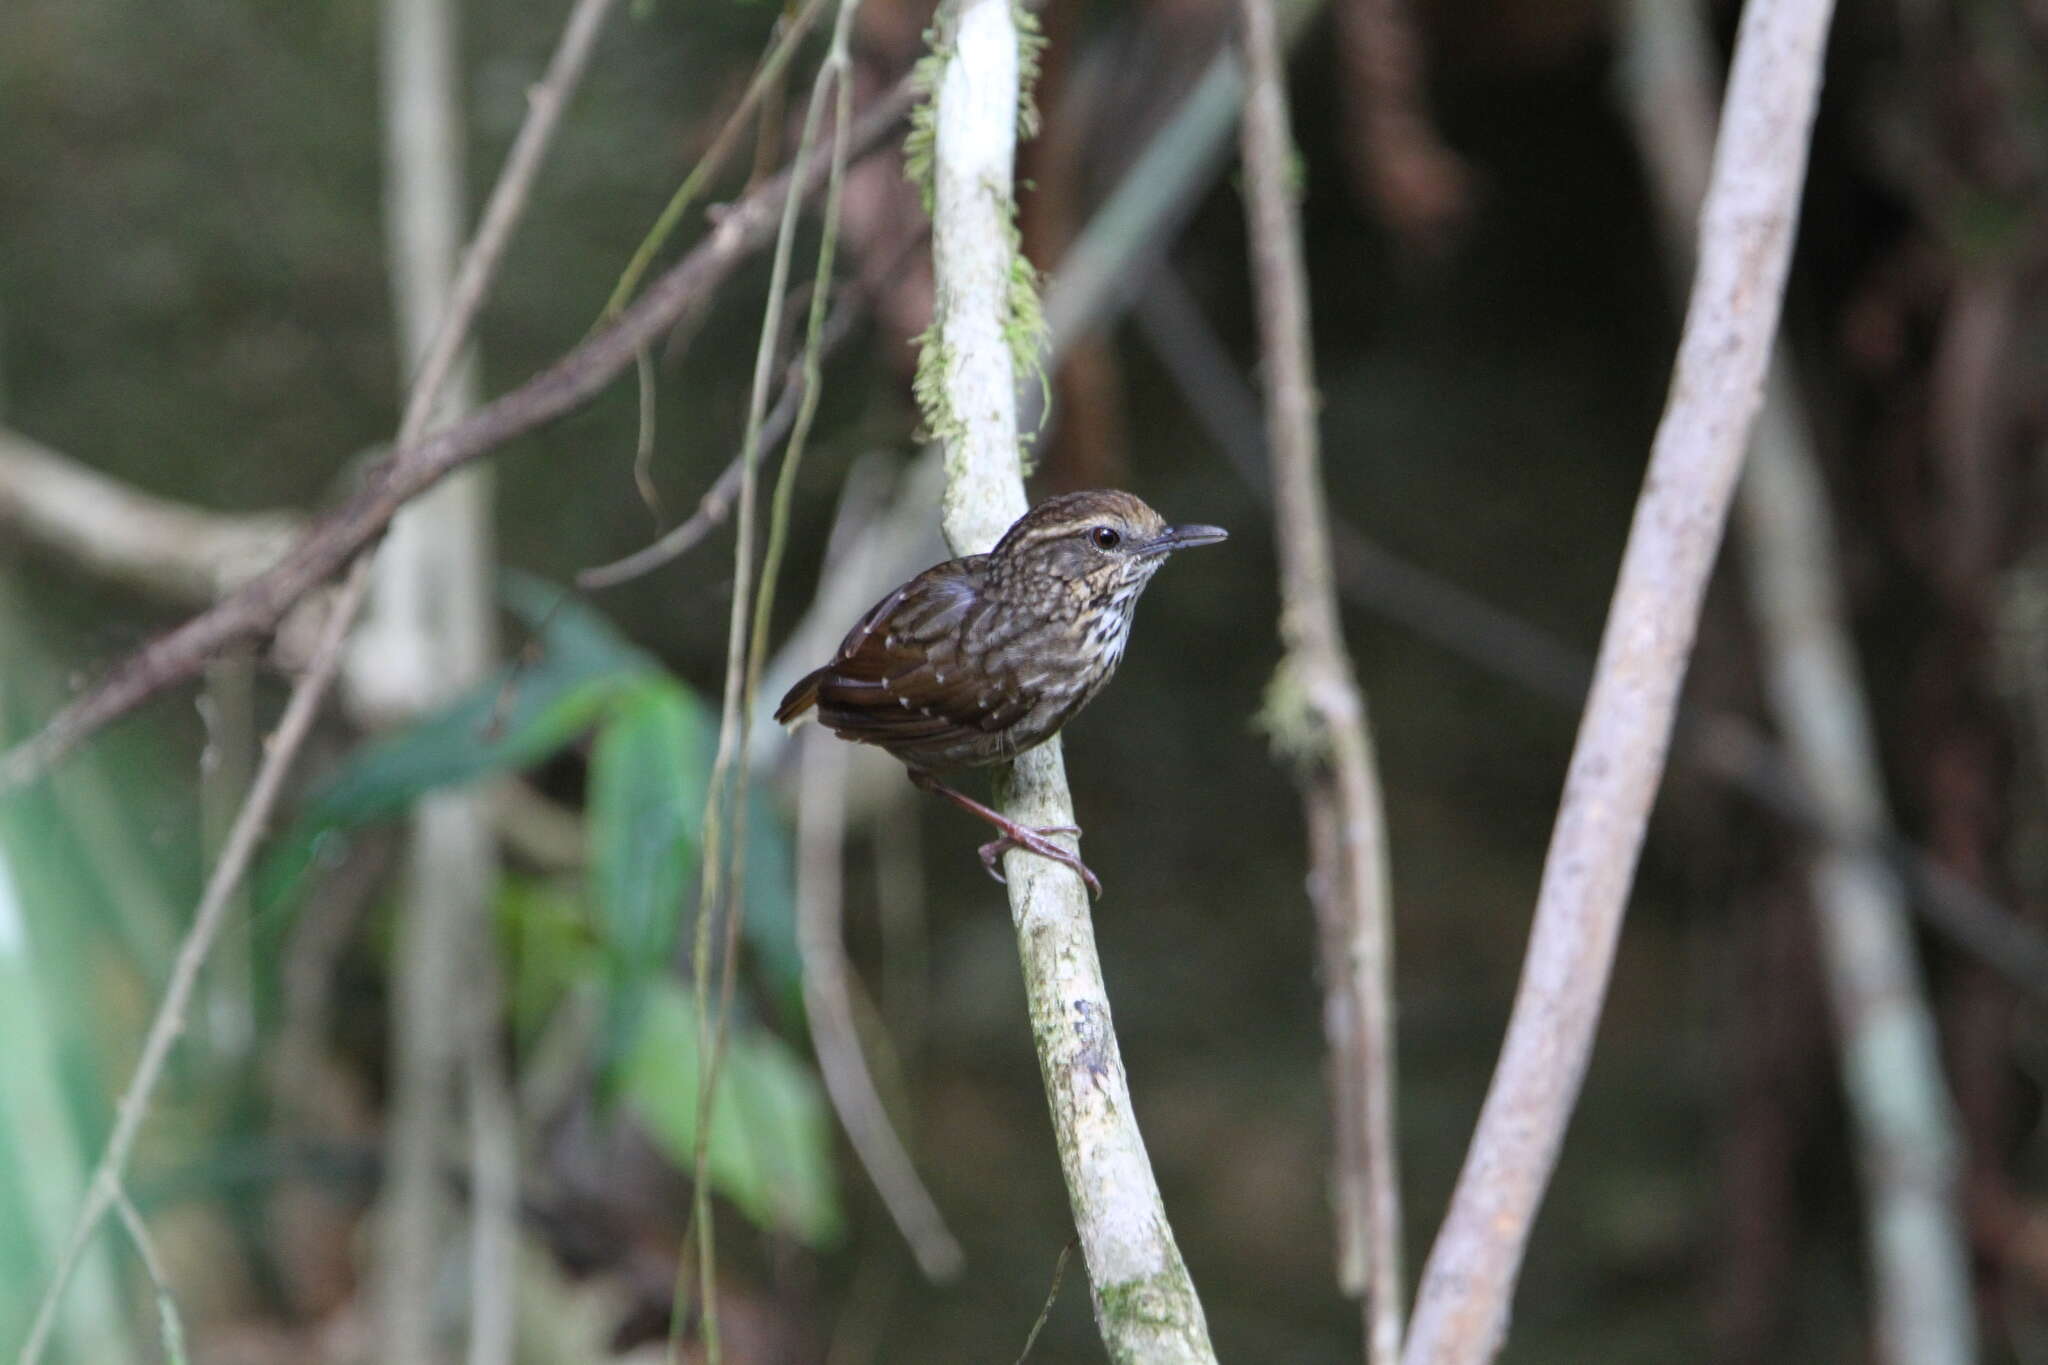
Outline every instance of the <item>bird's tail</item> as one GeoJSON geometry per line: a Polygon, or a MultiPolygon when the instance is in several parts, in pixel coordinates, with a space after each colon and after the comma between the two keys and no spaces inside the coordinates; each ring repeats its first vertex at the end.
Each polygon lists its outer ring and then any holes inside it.
{"type": "Polygon", "coordinates": [[[776,722],[792,728],[803,720],[807,713],[814,711],[818,698],[819,686],[826,669],[820,668],[807,675],[795,684],[783,698],[775,713],[776,722]]]}

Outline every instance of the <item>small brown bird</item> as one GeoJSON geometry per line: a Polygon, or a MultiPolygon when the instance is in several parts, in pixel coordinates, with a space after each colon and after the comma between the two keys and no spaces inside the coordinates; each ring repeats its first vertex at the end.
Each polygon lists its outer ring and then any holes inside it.
{"type": "Polygon", "coordinates": [[[1144,501],[1124,491],[1096,490],[1061,495],[1042,502],[1014,523],[990,552],[941,563],[908,580],[869,610],[843,641],[834,659],[792,686],[775,713],[778,721],[792,725],[812,710],[838,737],[882,747],[907,765],[912,782],[992,824],[1002,836],[979,849],[983,864],[1000,881],[997,858],[1012,847],[1025,849],[1071,867],[1098,896],[1101,884],[1078,856],[1053,843],[1048,835],[1081,832],[1074,827],[1027,828],[935,779],[934,771],[1004,762],[1054,736],[1108,681],[1122,658],[1137,599],[1171,551],[1224,541],[1226,531],[1209,525],[1168,526],[1144,501]]]}

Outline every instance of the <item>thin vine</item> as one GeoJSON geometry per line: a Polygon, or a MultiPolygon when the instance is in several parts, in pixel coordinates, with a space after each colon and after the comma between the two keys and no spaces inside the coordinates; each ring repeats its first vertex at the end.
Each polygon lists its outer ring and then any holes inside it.
{"type": "MultiPolygon", "coordinates": [[[[811,154],[828,93],[838,94],[823,232],[805,342],[805,393],[773,498],[770,529],[758,590],[753,581],[756,468],[801,196],[791,190],[778,231],[744,437],[735,554],[735,592],[728,633],[727,666],[718,748],[711,775],[703,825],[701,879],[692,966],[701,1071],[692,1169],[694,1242],[705,1358],[712,1365],[723,1360],[715,1297],[716,1259],[708,1177],[709,1139],[735,984],[739,926],[744,915],[745,775],[753,706],[765,649],[766,619],[784,551],[794,475],[819,397],[818,368],[851,123],[850,35],[859,0],[842,0],[828,53],[815,78],[796,155],[800,161],[811,154]],[[722,962],[716,1010],[710,1004],[714,924],[723,913],[722,962]],[[751,631],[748,620],[749,596],[754,597],[751,631]]],[[[683,1314],[672,1314],[668,1359],[679,1359],[683,1314]]],[[[679,1280],[691,1261],[687,1254],[679,1260],[679,1280]]]]}

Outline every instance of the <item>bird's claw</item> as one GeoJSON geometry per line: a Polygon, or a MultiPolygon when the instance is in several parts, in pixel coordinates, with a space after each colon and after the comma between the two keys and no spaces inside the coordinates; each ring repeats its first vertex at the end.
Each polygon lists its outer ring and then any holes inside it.
{"type": "Polygon", "coordinates": [[[1080,877],[1094,898],[1099,898],[1102,890],[1099,880],[1078,855],[1052,843],[1047,836],[1058,834],[1081,834],[1079,827],[1068,825],[1024,830],[1021,835],[1008,834],[981,846],[978,851],[985,868],[997,882],[1008,884],[998,862],[1003,854],[1013,848],[1031,852],[1068,867],[1080,877]]]}

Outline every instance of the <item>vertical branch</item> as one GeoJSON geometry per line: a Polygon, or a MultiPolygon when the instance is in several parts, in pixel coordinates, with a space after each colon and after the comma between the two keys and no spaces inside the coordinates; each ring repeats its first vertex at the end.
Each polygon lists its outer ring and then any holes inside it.
{"type": "MultiPolygon", "coordinates": [[[[482,1120],[510,1109],[496,1056],[497,976],[472,964],[490,962],[486,914],[498,867],[486,792],[474,788],[430,794],[414,807],[394,961],[393,1076],[378,1296],[384,1357],[401,1365],[424,1365],[438,1357],[432,1307],[447,1225],[439,1167],[460,1094],[469,1099],[472,1169],[470,1360],[475,1365],[498,1365],[510,1359],[510,1297],[484,1278],[504,1275],[513,1258],[517,1157],[512,1126],[482,1120]]],[[[370,610],[351,651],[350,680],[374,707],[413,714],[482,679],[495,651],[491,571],[489,470],[480,466],[455,474],[399,513],[375,562],[370,610]]],[[[426,360],[451,295],[464,211],[464,134],[453,0],[384,0],[383,15],[387,232],[394,308],[406,374],[426,360]]],[[[465,349],[443,359],[453,370],[437,398],[407,405],[422,433],[465,415],[478,401],[473,352],[465,349]]]]}
{"type": "Polygon", "coordinates": [[[1488,1360],[1500,1349],[1527,1240],[1587,1066],[1649,808],[1662,772],[1680,685],[1697,627],[1698,613],[1754,418],[1782,301],[1832,5],[1829,0],[1750,0],[1742,17],[1700,233],[1701,252],[1665,412],[1653,446],[1545,866],[1523,973],[1503,1048],[1450,1208],[1425,1267],[1404,1359],[1414,1365],[1488,1360]]]}
{"type": "MultiPolygon", "coordinates": [[[[481,791],[431,793],[414,806],[393,962],[392,1095],[381,1215],[377,1294],[382,1356],[398,1365],[426,1365],[438,1357],[433,1307],[449,1218],[439,1170],[466,1059],[492,1040],[483,1025],[482,979],[468,970],[478,957],[497,858],[481,791]]],[[[375,712],[413,714],[483,677],[493,649],[488,538],[489,472],[478,466],[446,480],[399,513],[375,562],[371,600],[350,654],[350,681],[375,712]]],[[[392,296],[404,373],[423,361],[449,293],[463,212],[464,144],[453,0],[385,0],[382,10],[386,215],[392,296]]],[[[460,417],[477,402],[473,353],[465,349],[454,357],[450,381],[420,419],[425,430],[460,417]]],[[[507,1225],[479,1202],[471,1233],[478,1260],[500,1260],[485,1243],[507,1225]]],[[[497,1165],[496,1141],[478,1129],[479,1177],[497,1165]]],[[[500,1179],[472,1181],[476,1194],[503,1187],[500,1179]]],[[[475,1339],[500,1336],[495,1324],[476,1324],[475,1339]]],[[[492,1301],[472,1284],[472,1304],[492,1301]]]]}
{"type": "MultiPolygon", "coordinates": [[[[1773,367],[1754,449],[1737,493],[1741,543],[1771,706],[1813,807],[1820,840],[1806,869],[1864,1187],[1880,1358],[1898,1365],[1960,1365],[1975,1358],[1975,1321],[1956,1197],[1958,1143],[1931,1010],[1923,990],[1904,888],[1880,850],[1892,833],[1866,698],[1859,681],[1836,568],[1835,533],[1796,378],[1782,356],[1773,367]]],[[[1709,44],[1697,6],[1637,0],[1628,8],[1629,100],[1635,131],[1659,198],[1673,261],[1689,264],[1713,131],[1709,44]]]]}
{"type": "MultiPolygon", "coordinates": [[[[515,1329],[509,1287],[515,1253],[517,1154],[508,1083],[496,1052],[499,986],[487,950],[475,954],[486,970],[465,974],[462,963],[484,930],[484,905],[496,867],[483,795],[472,792],[431,796],[415,812],[414,860],[397,961],[392,1189],[381,1297],[386,1347],[395,1360],[424,1359],[431,1345],[424,1293],[435,1254],[439,1130],[457,1056],[471,1121],[473,1183],[470,1361],[475,1365],[509,1361],[515,1329]]],[[[577,0],[494,185],[473,239],[456,264],[463,195],[462,126],[454,95],[452,15],[438,0],[385,0],[384,65],[394,300],[406,364],[414,373],[398,436],[402,448],[474,406],[476,383],[463,348],[572,93],[579,84],[613,0],[577,0]]],[[[438,486],[396,520],[378,572],[381,620],[373,616],[355,655],[352,678],[359,686],[396,662],[393,693],[413,709],[483,674],[494,651],[488,473],[479,467],[438,486]]]]}
{"type": "MultiPolygon", "coordinates": [[[[941,501],[943,529],[957,554],[985,551],[1025,509],[1016,423],[1016,332],[1028,324],[1017,312],[1013,288],[1025,268],[1015,255],[1013,178],[1020,89],[1020,40],[1010,0],[964,0],[941,52],[932,105],[933,247],[937,303],[922,365],[945,439],[946,488],[941,501]]],[[[1033,1030],[1069,1196],[1090,1278],[1097,1321],[1112,1360],[1157,1365],[1215,1360],[1200,1304],[1176,1246],[1133,1113],[1094,940],[1084,887],[1068,868],[1014,851],[1004,860],[1033,1030]]],[[[998,805],[1008,817],[1032,826],[1072,824],[1074,814],[1056,738],[1022,755],[998,786],[998,805]]]]}
{"type": "MultiPolygon", "coordinates": [[[[246,650],[236,650],[212,662],[205,671],[198,706],[207,735],[199,766],[200,844],[208,860],[216,856],[248,787],[256,765],[255,661],[246,650]]],[[[256,979],[251,942],[231,939],[222,949],[204,1008],[212,1045],[222,1058],[246,1059],[256,1041],[255,1015],[256,979]]],[[[248,912],[248,896],[238,893],[229,913],[239,919],[248,912]]]]}
{"type": "Polygon", "coordinates": [[[1282,598],[1281,631],[1287,652],[1272,690],[1267,721],[1279,746],[1298,757],[1313,860],[1310,881],[1321,929],[1326,1025],[1332,1055],[1339,1271],[1345,1291],[1363,1296],[1368,1359],[1375,1365],[1394,1365],[1400,1354],[1403,1305],[1402,1226],[1395,1123],[1396,1057],[1392,995],[1391,895],[1383,808],[1367,709],[1344,645],[1334,583],[1319,448],[1306,273],[1291,169],[1293,153],[1282,62],[1271,0],[1242,0],[1248,85],[1241,134],[1248,221],[1258,304],[1282,598]]]}

